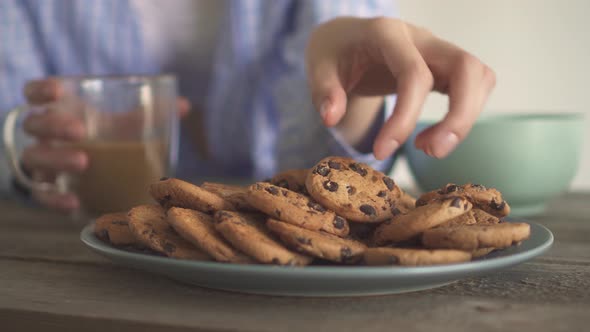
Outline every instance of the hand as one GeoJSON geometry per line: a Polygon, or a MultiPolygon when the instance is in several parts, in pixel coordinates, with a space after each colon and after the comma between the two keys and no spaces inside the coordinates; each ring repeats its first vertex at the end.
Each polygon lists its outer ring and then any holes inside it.
{"type": "MultiPolygon", "coordinates": [[[[64,172],[73,173],[80,173],[87,169],[89,163],[88,156],[82,151],[71,147],[55,145],[54,141],[73,142],[86,138],[86,129],[83,122],[70,110],[63,110],[64,104],[58,102],[64,99],[65,92],[58,80],[49,78],[41,80],[28,82],[24,89],[25,98],[30,105],[41,106],[44,110],[38,113],[32,113],[24,120],[24,130],[36,139],[36,143],[23,151],[22,160],[23,167],[32,174],[33,180],[38,181],[51,182],[55,180],[56,174],[64,172]]],[[[46,207],[66,212],[78,209],[80,205],[78,197],[72,193],[62,193],[34,190],[32,194],[33,198],[46,207]]],[[[178,102],[179,114],[182,117],[187,114],[190,108],[190,103],[184,98],[179,98],[178,102]]]]}
{"type": "MultiPolygon", "coordinates": [[[[415,146],[429,155],[438,158],[446,157],[467,135],[495,85],[495,73],[472,55],[450,43],[438,38],[426,30],[396,19],[388,18],[361,19],[357,18],[338,18],[320,25],[310,36],[306,54],[307,72],[314,105],[320,112],[326,126],[335,126],[345,117],[359,117],[358,112],[365,116],[374,117],[379,108],[350,107],[350,99],[358,97],[365,98],[397,93],[397,100],[393,114],[382,127],[374,142],[373,149],[376,158],[383,159],[391,155],[399,146],[405,142],[414,129],[426,97],[432,89],[449,95],[449,110],[443,120],[420,133],[416,139],[415,146]]],[[[346,130],[368,130],[369,124],[363,125],[353,120],[353,125],[347,125],[346,130]]]]}

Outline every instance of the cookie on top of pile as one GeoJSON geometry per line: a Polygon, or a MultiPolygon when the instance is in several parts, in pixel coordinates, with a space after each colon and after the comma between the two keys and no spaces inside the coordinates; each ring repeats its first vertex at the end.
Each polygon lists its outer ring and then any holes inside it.
{"type": "Polygon", "coordinates": [[[121,248],[180,259],[205,260],[238,264],[271,264],[291,266],[303,266],[313,264],[378,265],[414,266],[457,263],[464,262],[519,243],[530,237],[530,226],[525,223],[507,223],[502,220],[510,213],[510,207],[497,190],[474,184],[457,185],[449,184],[437,190],[426,193],[416,199],[397,186],[393,179],[363,163],[344,157],[327,157],[310,169],[289,170],[277,174],[267,182],[258,182],[246,187],[207,182],[199,186],[175,178],[163,178],[150,186],[149,191],[157,204],[136,206],[129,211],[106,214],[95,220],[95,235],[104,241],[121,248]]]}

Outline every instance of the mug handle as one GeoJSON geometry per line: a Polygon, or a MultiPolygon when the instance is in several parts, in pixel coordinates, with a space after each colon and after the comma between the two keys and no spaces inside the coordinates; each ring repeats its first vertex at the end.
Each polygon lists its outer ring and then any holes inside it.
{"type": "Polygon", "coordinates": [[[20,184],[29,190],[50,191],[58,190],[58,188],[54,183],[46,182],[41,182],[35,181],[27,175],[21,166],[18,153],[15,142],[15,130],[17,121],[20,116],[32,110],[26,105],[22,105],[11,110],[6,117],[3,126],[3,142],[4,148],[8,157],[8,161],[12,174],[18,182],[20,184]]]}

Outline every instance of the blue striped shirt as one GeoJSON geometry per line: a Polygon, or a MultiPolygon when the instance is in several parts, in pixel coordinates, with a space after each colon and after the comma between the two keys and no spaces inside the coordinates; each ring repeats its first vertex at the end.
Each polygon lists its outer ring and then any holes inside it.
{"type": "MultiPolygon", "coordinates": [[[[397,11],[392,0],[238,0],[228,1],[223,13],[213,62],[204,66],[211,69],[209,75],[194,75],[189,63],[163,64],[148,53],[137,10],[129,0],[1,0],[0,5],[0,113],[23,102],[22,87],[29,80],[50,76],[69,75],[173,72],[179,77],[181,94],[202,105],[210,154],[206,161],[199,157],[186,130],[181,135],[177,176],[190,179],[196,176],[239,176],[261,178],[283,169],[308,167],[326,155],[352,156],[381,170],[391,168],[392,160],[376,161],[371,154],[361,154],[345,144],[336,131],[324,128],[312,105],[305,77],[304,48],[310,32],[317,24],[338,16],[395,16],[397,11]]],[[[6,170],[4,165],[0,170],[6,184],[6,170]]],[[[392,110],[390,97],[386,110],[392,110]]]]}

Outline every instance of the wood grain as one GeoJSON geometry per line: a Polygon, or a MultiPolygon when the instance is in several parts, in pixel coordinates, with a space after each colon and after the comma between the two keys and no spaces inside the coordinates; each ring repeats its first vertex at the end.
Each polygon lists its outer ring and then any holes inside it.
{"type": "Polygon", "coordinates": [[[388,296],[353,298],[304,298],[270,297],[232,293],[187,286],[165,278],[117,266],[89,251],[78,239],[83,224],[42,210],[26,209],[12,202],[0,202],[0,321],[4,330],[75,331],[82,326],[89,331],[122,330],[185,331],[191,328],[197,331],[298,331],[302,330],[371,331],[488,331],[507,330],[530,331],[567,331],[584,330],[590,325],[590,226],[590,193],[566,195],[552,202],[544,215],[530,219],[550,227],[556,238],[555,245],[548,253],[531,262],[483,277],[467,279],[435,290],[388,296]]]}

